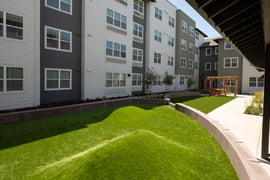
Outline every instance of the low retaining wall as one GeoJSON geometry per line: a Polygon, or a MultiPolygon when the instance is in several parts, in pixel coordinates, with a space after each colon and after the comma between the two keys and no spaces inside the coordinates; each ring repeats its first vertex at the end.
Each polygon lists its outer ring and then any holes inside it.
{"type": "Polygon", "coordinates": [[[170,93],[166,94],[164,98],[172,98],[186,96],[200,96],[200,92],[196,91],[182,91],[180,92],[170,93]]]}
{"type": "Polygon", "coordinates": [[[138,104],[146,104],[163,105],[167,105],[169,104],[169,100],[159,99],[154,99],[131,98],[127,98],[123,99],[119,99],[96,102],[86,103],[65,106],[50,108],[48,108],[33,110],[18,112],[14,112],[10,113],[0,114],[0,124],[6,124],[20,122],[38,119],[55,116],[63,115],[81,112],[99,109],[103,108],[118,107],[129,105],[138,104]]]}
{"type": "Polygon", "coordinates": [[[186,114],[199,122],[204,128],[208,130],[210,134],[214,137],[223,149],[229,158],[237,173],[240,180],[252,180],[265,179],[269,179],[269,176],[265,170],[260,166],[259,162],[247,149],[232,133],[223,127],[216,121],[212,119],[207,115],[197,110],[183,104],[179,104],[174,105],[176,109],[186,114]]]}

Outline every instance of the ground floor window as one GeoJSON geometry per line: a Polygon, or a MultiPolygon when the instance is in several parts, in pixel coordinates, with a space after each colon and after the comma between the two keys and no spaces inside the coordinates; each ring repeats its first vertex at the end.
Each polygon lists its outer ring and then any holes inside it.
{"type": "Polygon", "coordinates": [[[107,72],[106,75],[105,86],[108,87],[125,87],[126,85],[126,74],[124,73],[115,73],[107,72]]]}
{"type": "Polygon", "coordinates": [[[162,85],[161,75],[157,75],[157,77],[155,81],[154,80],[154,85],[162,85]]]}
{"type": "Polygon", "coordinates": [[[45,70],[45,90],[67,90],[72,89],[71,82],[72,84],[72,70],[68,69],[57,69],[50,68],[46,69],[45,70]]]}
{"type": "Polygon", "coordinates": [[[180,76],[180,79],[179,84],[181,85],[185,85],[185,77],[184,76],[180,76]]]}
{"type": "Polygon", "coordinates": [[[18,91],[22,91],[23,89],[23,80],[24,82],[23,75],[23,68],[19,67],[14,67],[0,66],[0,92],[18,91]]]}
{"type": "Polygon", "coordinates": [[[264,78],[260,77],[250,77],[249,80],[249,86],[252,87],[264,87],[264,78]]]}
{"type": "Polygon", "coordinates": [[[140,73],[133,73],[132,76],[132,86],[142,86],[142,74],[140,73]]]}

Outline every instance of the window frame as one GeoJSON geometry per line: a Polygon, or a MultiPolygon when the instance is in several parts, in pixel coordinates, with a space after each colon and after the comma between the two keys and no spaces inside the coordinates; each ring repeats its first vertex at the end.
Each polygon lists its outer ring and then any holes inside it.
{"type": "Polygon", "coordinates": [[[174,26],[175,22],[174,24],[175,21],[173,17],[169,16],[168,17],[168,24],[169,26],[174,27],[174,26]]]}
{"type": "Polygon", "coordinates": [[[210,62],[205,62],[205,71],[211,71],[212,69],[212,63],[210,62]],[[207,65],[210,65],[208,69],[207,66],[207,65]]]}
{"type": "Polygon", "coordinates": [[[186,33],[187,33],[188,25],[183,19],[181,25],[181,30],[186,33]]]}
{"type": "Polygon", "coordinates": [[[3,21],[0,25],[3,29],[2,30],[2,36],[0,36],[0,40],[2,38],[4,39],[18,41],[23,41],[25,37],[24,33],[25,31],[25,26],[24,28],[25,23],[25,19],[23,15],[14,14],[13,12],[11,13],[6,11],[0,10],[0,12],[2,12],[3,17],[3,21]],[[7,14],[13,15],[22,18],[22,27],[10,25],[7,24],[7,14]],[[22,30],[22,38],[20,39],[18,38],[8,37],[7,34],[8,31],[7,30],[8,26],[9,27],[22,30]]]}
{"type": "MultiPolygon", "coordinates": [[[[70,31],[68,31],[56,28],[49,26],[45,26],[44,29],[44,48],[49,50],[53,50],[65,52],[70,52],[71,54],[72,50],[72,32],[70,31]],[[48,28],[49,28],[55,31],[58,31],[58,40],[57,38],[58,44],[58,48],[48,47],[47,44],[47,32],[48,28]],[[61,49],[61,32],[67,33],[70,34],[70,50],[61,49]]],[[[48,38],[51,39],[53,38],[48,38]]]]}
{"type": "Polygon", "coordinates": [[[214,70],[217,71],[218,71],[218,62],[215,62],[214,65],[214,70]]]}
{"type": "Polygon", "coordinates": [[[133,6],[133,10],[141,15],[144,15],[144,1],[141,0],[134,0],[133,3],[134,3],[133,6]],[[142,12],[139,11],[140,7],[140,2],[141,2],[143,6],[141,8],[142,8],[142,12]],[[139,9],[136,9],[135,10],[135,6],[136,4],[139,9]],[[135,3],[135,1],[139,2],[138,3],[138,4],[135,3]]]}
{"type": "Polygon", "coordinates": [[[180,57],[180,61],[179,65],[180,63],[180,68],[186,68],[187,64],[187,59],[184,57],[180,57]]]}
{"type": "Polygon", "coordinates": [[[160,9],[157,7],[155,7],[155,18],[160,19],[158,20],[162,21],[162,14],[163,14],[161,9],[160,9]]]}
{"type": "Polygon", "coordinates": [[[185,51],[187,51],[187,41],[185,39],[181,39],[181,49],[185,51]]]}
{"type": "Polygon", "coordinates": [[[127,31],[127,25],[128,23],[127,16],[124,15],[113,10],[109,8],[107,8],[106,13],[106,21],[107,25],[125,32],[127,31]],[[108,15],[108,11],[112,11],[112,17],[108,15]],[[111,18],[112,20],[112,24],[108,22],[108,18],[111,18]],[[115,18],[116,14],[119,14],[119,20],[115,18]],[[117,21],[119,21],[119,26],[118,26],[114,23],[117,21]],[[125,24],[125,28],[122,27],[123,24],[125,24]],[[123,21],[123,18],[125,18],[125,21],[123,21]]]}
{"type": "Polygon", "coordinates": [[[255,77],[249,77],[249,87],[257,87],[257,78],[255,77]],[[254,80],[251,80],[252,79],[254,80]],[[252,85],[251,86],[251,84],[252,84],[252,85]]]}
{"type": "Polygon", "coordinates": [[[210,48],[206,48],[205,51],[205,56],[211,56],[212,54],[212,48],[208,47],[210,48]],[[210,52],[209,54],[207,50],[210,50],[210,52]]]}
{"type": "Polygon", "coordinates": [[[126,60],[127,56],[127,46],[124,44],[123,44],[116,42],[108,40],[106,40],[105,45],[105,56],[108,57],[120,59],[126,60]],[[107,47],[107,43],[110,42],[112,43],[112,55],[108,55],[107,52],[108,49],[111,49],[107,47]],[[119,51],[119,56],[115,56],[115,51],[119,51]],[[116,49],[115,46],[117,44],[119,45],[119,49],[116,49]],[[125,57],[122,57],[122,53],[126,54],[125,55],[125,57]],[[122,50],[122,47],[126,47],[124,49],[126,50],[122,50]]]}
{"type": "Polygon", "coordinates": [[[194,67],[194,60],[190,59],[188,59],[188,69],[193,69],[194,67]]]}
{"type": "Polygon", "coordinates": [[[192,53],[193,55],[194,51],[194,44],[190,42],[188,44],[188,52],[192,53]]]}
{"type": "Polygon", "coordinates": [[[105,88],[126,88],[127,86],[127,74],[125,73],[115,72],[106,72],[105,75],[105,88]],[[114,75],[116,74],[119,74],[119,77],[124,77],[126,78],[122,78],[114,79],[114,75]],[[112,77],[111,79],[107,79],[107,74],[109,74],[109,73],[113,76],[112,77]],[[107,81],[111,81],[112,86],[107,86],[107,81]],[[116,86],[114,85],[114,81],[118,81],[118,86],[116,86]],[[121,85],[121,81],[123,81],[125,85],[123,86],[121,85]]]}
{"type": "Polygon", "coordinates": [[[1,65],[0,67],[4,68],[3,69],[3,78],[0,79],[1,80],[3,81],[3,91],[0,91],[0,94],[9,93],[19,93],[24,92],[25,72],[25,68],[20,66],[3,66],[1,65]],[[7,78],[7,69],[9,68],[17,68],[22,69],[22,78],[7,78]],[[22,85],[21,90],[8,90],[8,84],[7,82],[12,80],[18,81],[22,81],[22,85]]]}
{"type": "Polygon", "coordinates": [[[62,0],[59,0],[59,4],[58,2],[59,8],[56,8],[47,4],[47,1],[49,0],[45,0],[44,3],[45,3],[45,7],[47,7],[66,14],[72,15],[73,9],[73,0],[70,0],[70,12],[65,11],[61,9],[61,2],[62,2],[66,3],[62,0]]]}
{"type": "Polygon", "coordinates": [[[239,67],[239,58],[237,57],[225,57],[224,59],[224,63],[223,67],[226,68],[237,68],[239,67]],[[237,60],[236,63],[237,66],[233,66],[233,61],[232,63],[233,59],[236,59],[237,60]],[[228,62],[226,64],[226,60],[231,60],[229,62],[229,66],[227,67],[226,66],[226,65],[228,62]]]}
{"type": "Polygon", "coordinates": [[[72,69],[68,69],[56,68],[45,68],[44,71],[44,90],[47,91],[57,91],[68,90],[72,90],[72,69]],[[58,71],[58,80],[57,78],[58,84],[58,88],[48,88],[47,85],[47,71],[51,71],[49,70],[54,71],[58,71]],[[70,77],[69,82],[70,80],[69,87],[67,88],[61,88],[61,72],[63,71],[68,72],[70,73],[70,77]]]}
{"type": "Polygon", "coordinates": [[[173,66],[174,62],[172,61],[174,61],[174,57],[172,56],[168,56],[168,60],[167,64],[170,66],[173,66]]]}
{"type": "Polygon", "coordinates": [[[161,32],[157,30],[155,30],[154,36],[154,40],[160,42],[162,42],[162,32],[161,32]]]}
{"type": "Polygon", "coordinates": [[[224,50],[229,50],[233,49],[232,45],[228,42],[226,41],[224,41],[224,50]],[[226,44],[229,44],[230,46],[230,48],[227,48],[226,44]]]}
{"type": "Polygon", "coordinates": [[[174,47],[174,37],[170,36],[168,36],[168,45],[172,47],[174,47]]]}
{"type": "Polygon", "coordinates": [[[154,52],[154,63],[157,64],[161,64],[161,53],[154,52]]]}
{"type": "Polygon", "coordinates": [[[189,26],[189,36],[194,37],[195,32],[194,34],[194,32],[195,30],[193,26],[189,26]]]}
{"type": "Polygon", "coordinates": [[[219,48],[217,47],[215,47],[215,55],[218,55],[218,52],[219,48]]]}
{"type": "Polygon", "coordinates": [[[143,63],[143,49],[135,48],[133,48],[132,55],[132,61],[138,63],[143,63]],[[139,56],[140,57],[138,53],[139,52],[141,52],[141,61],[138,60],[139,56]],[[134,55],[134,49],[136,51],[136,55],[134,55]],[[136,56],[137,60],[134,60],[134,56],[136,56]]]}
{"type": "Polygon", "coordinates": [[[179,85],[185,85],[185,76],[180,76],[179,79],[179,85]]]}
{"type": "Polygon", "coordinates": [[[143,74],[141,73],[132,73],[132,87],[142,87],[143,85],[143,74]],[[135,75],[138,77],[134,80],[134,79],[134,75],[135,75]],[[136,82],[134,86],[133,82],[135,81],[136,82]],[[139,79],[139,75],[141,78],[142,79],[139,79]],[[138,82],[141,81],[140,83],[138,82]]]}
{"type": "Polygon", "coordinates": [[[144,26],[135,22],[133,22],[133,38],[134,37],[138,38],[142,40],[144,39],[144,26]],[[138,34],[140,34],[140,28],[142,28],[142,33],[141,31],[142,36],[139,36],[138,34]],[[138,29],[134,29],[136,25],[137,28],[138,26],[138,29]],[[137,35],[135,33],[134,35],[135,30],[137,33],[137,35]]]}

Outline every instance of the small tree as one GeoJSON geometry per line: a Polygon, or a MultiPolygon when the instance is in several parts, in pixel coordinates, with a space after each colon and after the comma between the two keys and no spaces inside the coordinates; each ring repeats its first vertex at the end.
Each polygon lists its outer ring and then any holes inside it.
{"type": "Polygon", "coordinates": [[[163,82],[166,86],[166,91],[168,91],[170,87],[173,83],[173,79],[176,78],[172,75],[171,75],[166,71],[164,74],[163,82]]]}
{"type": "Polygon", "coordinates": [[[157,78],[157,74],[154,70],[153,68],[149,69],[148,69],[145,74],[144,84],[145,84],[146,89],[150,94],[152,91],[152,87],[157,78]]]}
{"type": "Polygon", "coordinates": [[[194,81],[192,77],[189,77],[187,80],[187,84],[189,90],[194,83],[194,81]]]}

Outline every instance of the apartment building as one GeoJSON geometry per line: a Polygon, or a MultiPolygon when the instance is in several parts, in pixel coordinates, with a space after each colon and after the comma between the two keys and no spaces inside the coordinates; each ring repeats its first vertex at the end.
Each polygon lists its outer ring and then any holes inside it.
{"type": "Polygon", "coordinates": [[[192,78],[194,82],[194,73],[195,43],[195,22],[190,17],[180,10],[177,10],[176,15],[176,20],[177,24],[176,31],[176,46],[175,55],[176,59],[175,64],[176,88],[176,90],[184,90],[188,88],[187,82],[188,78],[192,78]]]}
{"type": "Polygon", "coordinates": [[[200,68],[199,64],[200,60],[199,62],[200,56],[200,46],[204,43],[204,39],[208,36],[200,30],[201,29],[195,28],[195,47],[194,52],[195,50],[194,59],[194,88],[197,89],[199,88],[199,66],[200,68]]]}
{"type": "MultiPolygon", "coordinates": [[[[204,84],[203,83],[203,78],[207,76],[217,76],[218,74],[218,49],[219,51],[218,43],[213,39],[209,39],[203,43],[200,47],[200,52],[199,50],[200,56],[199,54],[200,59],[199,66],[199,88],[202,89],[204,84]]],[[[213,86],[215,87],[217,86],[217,82],[214,82],[213,86]]],[[[208,87],[208,84],[207,85],[208,87]]]]}
{"type": "MultiPolygon", "coordinates": [[[[200,84],[200,88],[203,88],[203,78],[206,76],[237,76],[238,80],[236,85],[238,88],[239,93],[252,93],[259,90],[263,90],[264,83],[263,72],[258,71],[255,67],[250,64],[246,58],[241,55],[238,51],[233,48],[229,42],[222,38],[217,38],[213,39],[209,39],[204,43],[200,47],[200,69],[199,74],[200,84]]],[[[225,82],[219,81],[221,82],[215,81],[213,83],[213,87],[222,87],[227,86],[232,88],[234,86],[233,81],[228,81],[226,85],[225,82]]],[[[207,84],[207,88],[209,88],[209,84],[207,84]]]]}
{"type": "MultiPolygon", "coordinates": [[[[176,12],[177,8],[167,0],[159,1],[155,3],[150,3],[147,7],[146,45],[146,64],[145,69],[153,69],[157,73],[158,77],[152,89],[153,92],[162,92],[166,91],[166,86],[162,82],[164,77],[164,73],[167,72],[171,75],[174,75],[175,63],[175,51],[176,43],[175,39],[176,31],[176,12]]],[[[174,84],[167,90],[175,90],[175,82],[174,84]]]]}
{"type": "Polygon", "coordinates": [[[40,3],[40,100],[41,104],[79,100],[81,99],[81,23],[82,5],[81,0],[68,0],[70,1],[61,0],[57,1],[53,0],[41,0],[40,3]]]}
{"type": "Polygon", "coordinates": [[[23,1],[19,0],[14,0],[10,1],[0,1],[0,110],[38,106],[40,102],[39,71],[40,60],[39,59],[39,37],[39,26],[39,20],[40,14],[39,10],[40,2],[35,0],[27,0],[23,1]]]}

